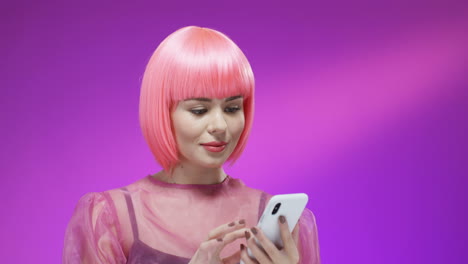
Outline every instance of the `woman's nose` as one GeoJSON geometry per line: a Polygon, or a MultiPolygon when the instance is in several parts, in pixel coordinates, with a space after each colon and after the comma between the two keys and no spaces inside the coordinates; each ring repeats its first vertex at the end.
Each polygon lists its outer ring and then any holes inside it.
{"type": "Polygon", "coordinates": [[[222,133],[226,130],[227,126],[227,121],[226,123],[225,117],[222,110],[217,110],[219,111],[214,111],[213,115],[208,126],[208,132],[211,133],[222,133]]]}

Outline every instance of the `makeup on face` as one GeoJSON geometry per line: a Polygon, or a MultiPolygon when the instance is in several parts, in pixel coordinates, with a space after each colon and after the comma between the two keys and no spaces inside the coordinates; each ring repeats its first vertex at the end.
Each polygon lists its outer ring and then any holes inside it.
{"type": "Polygon", "coordinates": [[[223,99],[197,98],[191,98],[180,101],[172,115],[172,119],[180,152],[186,159],[192,162],[198,163],[202,166],[221,166],[234,150],[240,137],[244,128],[245,117],[243,111],[243,97],[239,95],[223,99]]]}
{"type": "MultiPolygon", "coordinates": [[[[192,98],[181,101],[187,107],[190,112],[196,116],[202,117],[206,113],[212,108],[213,104],[213,100],[209,98],[192,98]]],[[[240,96],[235,96],[227,98],[219,104],[228,104],[223,110],[224,112],[229,113],[235,113],[241,110],[243,105],[243,97],[239,95],[240,96]]]]}
{"type": "Polygon", "coordinates": [[[211,146],[202,144],[203,147],[207,150],[211,152],[219,152],[223,151],[226,147],[226,145],[216,146],[211,146]]]}

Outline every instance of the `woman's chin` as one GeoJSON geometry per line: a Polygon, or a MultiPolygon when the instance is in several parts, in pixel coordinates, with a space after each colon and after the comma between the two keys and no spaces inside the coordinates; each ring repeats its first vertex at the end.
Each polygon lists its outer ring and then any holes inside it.
{"type": "Polygon", "coordinates": [[[200,162],[200,166],[202,166],[206,168],[221,168],[225,162],[224,158],[223,160],[215,160],[200,162]]]}
{"type": "Polygon", "coordinates": [[[221,168],[224,163],[225,162],[221,163],[217,162],[218,163],[206,163],[202,165],[204,167],[213,169],[217,168],[221,168]]]}
{"type": "Polygon", "coordinates": [[[217,168],[221,168],[223,166],[227,159],[227,156],[226,158],[218,157],[205,157],[202,159],[186,159],[188,158],[181,159],[185,162],[187,162],[195,166],[200,167],[213,169],[217,168]]]}

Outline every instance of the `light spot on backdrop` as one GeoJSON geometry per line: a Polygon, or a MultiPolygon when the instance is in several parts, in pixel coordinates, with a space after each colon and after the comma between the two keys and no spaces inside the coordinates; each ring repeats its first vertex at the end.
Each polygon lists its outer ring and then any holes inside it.
{"type": "Polygon", "coordinates": [[[272,165],[268,168],[275,172],[287,158],[291,166],[304,168],[312,165],[319,166],[343,151],[350,145],[362,143],[370,133],[377,132],[393,121],[412,114],[442,97],[456,95],[445,88],[444,83],[449,82],[461,74],[467,57],[467,38],[460,27],[452,25],[444,26],[428,27],[424,30],[409,30],[397,38],[393,37],[387,42],[382,41],[380,47],[373,47],[371,51],[363,47],[360,52],[353,51],[331,67],[318,72],[311,72],[307,69],[310,58],[305,58],[303,62],[297,62],[297,70],[290,69],[263,85],[277,90],[261,98],[257,97],[255,128],[251,142],[268,152],[267,163],[272,165]]]}

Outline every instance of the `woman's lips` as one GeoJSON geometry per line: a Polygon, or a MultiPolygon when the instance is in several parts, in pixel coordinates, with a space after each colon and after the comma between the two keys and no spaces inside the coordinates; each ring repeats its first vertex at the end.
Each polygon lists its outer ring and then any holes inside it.
{"type": "Polygon", "coordinates": [[[211,152],[220,152],[224,150],[226,146],[226,144],[219,146],[212,146],[206,145],[202,145],[205,149],[211,152]]]}

